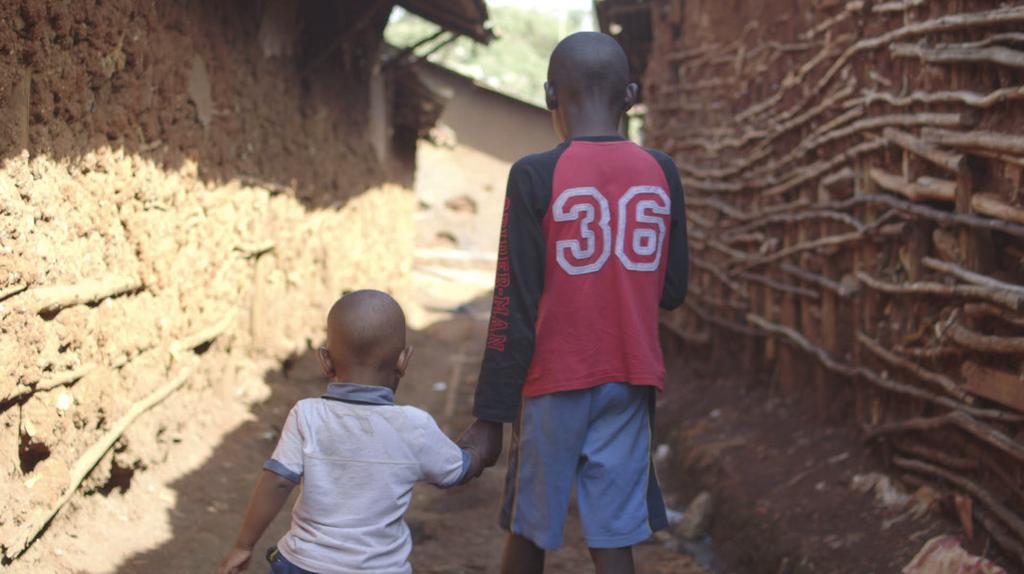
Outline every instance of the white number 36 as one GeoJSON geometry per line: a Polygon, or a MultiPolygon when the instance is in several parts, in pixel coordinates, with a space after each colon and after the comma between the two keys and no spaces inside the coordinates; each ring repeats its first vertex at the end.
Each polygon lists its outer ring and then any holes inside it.
{"type": "MultiPolygon", "coordinates": [[[[608,201],[596,187],[569,188],[560,194],[553,207],[553,221],[558,222],[579,222],[579,239],[559,239],[555,244],[557,264],[568,274],[577,275],[597,272],[607,263],[613,247],[611,217],[608,201]]],[[[663,188],[655,186],[633,186],[619,199],[617,207],[617,223],[614,244],[615,255],[627,270],[652,273],[658,269],[667,229],[666,221],[671,212],[671,200],[663,188]]]]}

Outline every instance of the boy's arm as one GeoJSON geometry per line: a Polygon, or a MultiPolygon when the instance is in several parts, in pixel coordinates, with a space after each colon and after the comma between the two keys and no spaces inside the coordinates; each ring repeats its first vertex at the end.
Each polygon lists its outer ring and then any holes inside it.
{"type": "Polygon", "coordinates": [[[232,550],[222,563],[219,572],[221,574],[232,574],[245,571],[252,554],[253,548],[266,529],[279,512],[287,500],[296,484],[290,480],[268,470],[263,470],[251,495],[239,535],[232,550]]]}
{"type": "Polygon", "coordinates": [[[544,283],[545,246],[541,220],[547,205],[539,205],[542,201],[530,169],[517,162],[510,171],[499,245],[497,272],[485,353],[476,390],[473,413],[478,419],[499,423],[512,423],[518,414],[522,390],[534,351],[536,318],[544,283]]]}
{"type": "Polygon", "coordinates": [[[665,280],[660,306],[664,309],[671,310],[681,306],[687,294],[689,260],[688,255],[687,223],[685,213],[685,201],[681,181],[674,161],[665,153],[655,152],[654,155],[662,169],[669,185],[669,193],[671,200],[670,228],[665,280]]]}
{"type": "Polygon", "coordinates": [[[484,467],[493,465],[501,452],[502,424],[514,421],[518,413],[522,389],[534,351],[536,318],[544,283],[545,244],[542,226],[543,213],[546,208],[540,178],[521,162],[517,162],[510,171],[500,237],[495,287],[485,353],[477,385],[473,412],[478,420],[459,438],[459,444],[475,453],[484,467]]]}

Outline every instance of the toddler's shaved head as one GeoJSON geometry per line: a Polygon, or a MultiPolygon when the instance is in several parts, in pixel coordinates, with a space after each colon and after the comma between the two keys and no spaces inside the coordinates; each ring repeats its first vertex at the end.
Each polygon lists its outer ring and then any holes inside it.
{"type": "Polygon", "coordinates": [[[393,371],[406,344],[406,326],[404,313],[398,303],[389,294],[374,290],[361,290],[345,295],[331,307],[327,320],[327,347],[333,361],[355,366],[385,371],[393,371]]]}

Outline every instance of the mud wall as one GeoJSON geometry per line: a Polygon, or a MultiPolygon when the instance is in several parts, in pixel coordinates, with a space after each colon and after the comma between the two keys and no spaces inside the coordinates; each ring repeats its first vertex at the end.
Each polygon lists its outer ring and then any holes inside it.
{"type": "Polygon", "coordinates": [[[686,340],[691,360],[729,371],[744,368],[757,379],[805,402],[824,420],[854,420],[905,482],[931,484],[957,500],[965,526],[985,529],[1014,560],[1024,560],[1024,425],[1024,198],[1022,192],[1024,101],[1024,7],[1020,2],[761,0],[725,3],[708,0],[656,0],[651,3],[653,43],[644,81],[649,143],[673,153],[687,188],[693,281],[686,309],[670,318],[673,329],[686,340]]]}
{"type": "Polygon", "coordinates": [[[412,255],[414,202],[409,191],[389,183],[366,138],[366,86],[389,6],[378,2],[183,2],[49,2],[25,0],[0,7],[0,443],[0,548],[7,559],[17,555],[74,492],[98,495],[130,487],[132,474],[164,459],[175,431],[204,409],[160,408],[167,395],[193,397],[174,405],[253,399],[264,392],[262,373],[319,340],[325,309],[345,290],[367,286],[400,291],[412,255]]]}

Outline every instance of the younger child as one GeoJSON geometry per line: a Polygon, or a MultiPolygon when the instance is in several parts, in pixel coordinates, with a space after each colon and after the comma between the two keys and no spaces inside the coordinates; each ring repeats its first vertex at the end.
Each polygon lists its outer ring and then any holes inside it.
{"type": "Polygon", "coordinates": [[[327,346],[319,349],[320,364],[331,382],[322,397],[300,400],[289,414],[276,449],[266,464],[253,492],[238,540],[220,567],[219,574],[232,574],[246,571],[255,544],[286,501],[293,488],[301,482],[304,487],[292,511],[291,529],[267,554],[273,574],[374,572],[380,574],[404,574],[412,572],[408,559],[412,544],[409,529],[403,520],[415,482],[426,481],[446,489],[480,473],[478,458],[455,445],[440,429],[429,414],[415,407],[394,405],[394,393],[413,353],[407,345],[404,312],[393,298],[379,291],[363,290],[346,295],[333,305],[327,319],[327,346]]]}

